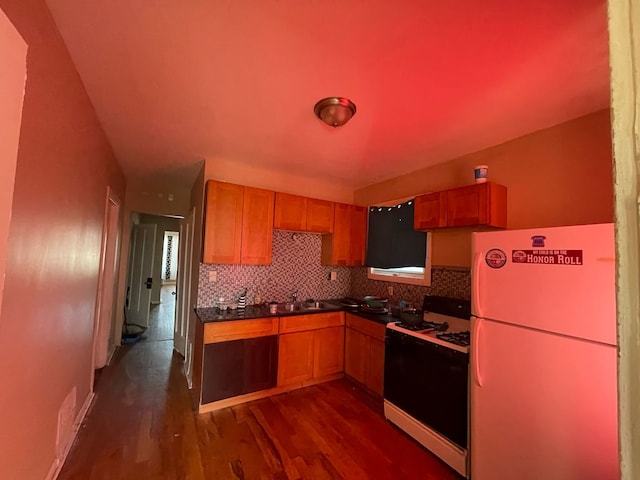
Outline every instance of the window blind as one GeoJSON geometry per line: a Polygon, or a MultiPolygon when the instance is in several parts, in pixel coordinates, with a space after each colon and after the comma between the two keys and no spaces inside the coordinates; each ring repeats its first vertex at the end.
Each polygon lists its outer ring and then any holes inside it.
{"type": "Polygon", "coordinates": [[[419,267],[425,267],[426,249],[426,232],[415,231],[413,227],[414,203],[412,199],[404,203],[394,206],[373,206],[369,208],[368,234],[367,239],[366,266],[380,268],[419,267]]]}

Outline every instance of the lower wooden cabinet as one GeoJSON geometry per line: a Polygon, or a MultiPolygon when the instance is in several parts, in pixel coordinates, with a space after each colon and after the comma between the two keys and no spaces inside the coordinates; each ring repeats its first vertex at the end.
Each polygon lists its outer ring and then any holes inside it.
{"type": "Polygon", "coordinates": [[[279,350],[279,355],[278,386],[302,382],[311,379],[313,375],[313,343],[314,331],[307,331],[280,335],[279,350]]]}
{"type": "Polygon", "coordinates": [[[314,341],[313,378],[318,378],[343,372],[344,368],[344,326],[320,329],[314,332],[314,341]]]}
{"type": "Polygon", "coordinates": [[[351,328],[346,328],[345,333],[345,373],[364,385],[368,358],[368,337],[364,334],[351,328]]]}
{"type": "Polygon", "coordinates": [[[192,393],[199,412],[211,411],[312,384],[339,378],[344,372],[345,312],[334,311],[294,316],[258,318],[245,320],[198,323],[195,337],[193,385],[192,393]]]}
{"type": "Polygon", "coordinates": [[[275,387],[277,382],[278,346],[278,336],[263,337],[246,339],[244,341],[243,383],[244,387],[243,394],[275,387]]]}
{"type": "Polygon", "coordinates": [[[268,336],[213,343],[204,345],[203,366],[203,375],[201,401],[204,404],[260,390],[276,387],[278,356],[278,335],[268,336]]]}
{"type": "Polygon", "coordinates": [[[382,395],[383,391],[384,365],[384,342],[369,336],[369,350],[368,363],[365,376],[365,384],[370,390],[379,395],[382,395]]]}
{"type": "Polygon", "coordinates": [[[279,356],[278,386],[283,386],[301,383],[311,380],[343,372],[344,368],[344,326],[338,326],[308,331],[284,334],[280,334],[279,356]]]}
{"type": "Polygon", "coordinates": [[[345,342],[345,373],[374,393],[381,396],[383,392],[384,360],[384,346],[385,326],[352,314],[346,314],[345,342]]]}

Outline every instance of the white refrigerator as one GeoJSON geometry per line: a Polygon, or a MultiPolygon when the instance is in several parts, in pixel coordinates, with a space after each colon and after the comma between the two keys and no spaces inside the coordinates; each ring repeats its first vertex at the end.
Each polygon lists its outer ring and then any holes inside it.
{"type": "Polygon", "coordinates": [[[473,233],[472,302],[470,361],[470,480],[606,480],[619,478],[617,426],[616,329],[614,229],[612,224],[601,224],[481,233],[473,233]]]}

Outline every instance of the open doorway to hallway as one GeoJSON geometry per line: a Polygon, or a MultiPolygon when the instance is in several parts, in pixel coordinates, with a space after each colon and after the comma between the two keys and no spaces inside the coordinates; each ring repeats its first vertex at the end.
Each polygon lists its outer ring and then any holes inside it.
{"type": "Polygon", "coordinates": [[[166,284],[161,287],[160,299],[160,303],[150,305],[149,326],[144,335],[144,341],[150,342],[157,341],[173,341],[175,317],[176,295],[176,286],[174,282],[173,284],[166,284]]]}
{"type": "Polygon", "coordinates": [[[131,234],[125,302],[125,319],[122,335],[122,343],[126,344],[146,340],[173,340],[176,306],[176,281],[178,274],[178,249],[180,222],[179,218],[137,213],[133,213],[131,234]]]}

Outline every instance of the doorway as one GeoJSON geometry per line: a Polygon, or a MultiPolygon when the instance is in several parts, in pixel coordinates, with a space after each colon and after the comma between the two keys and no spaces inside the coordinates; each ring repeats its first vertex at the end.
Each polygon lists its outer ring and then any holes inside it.
{"type": "Polygon", "coordinates": [[[175,285],[177,280],[178,257],[179,245],[179,232],[175,231],[165,231],[164,234],[162,259],[163,263],[162,270],[162,286],[167,285],[175,285]]]}
{"type": "Polygon", "coordinates": [[[176,280],[179,274],[178,253],[180,218],[133,212],[132,217],[131,240],[129,248],[128,270],[125,301],[125,324],[123,330],[123,343],[136,343],[141,340],[152,341],[173,340],[176,306],[176,280]]]}
{"type": "MultiPolygon", "coordinates": [[[[117,346],[109,340],[113,338],[110,334],[114,323],[113,309],[114,305],[114,296],[117,265],[117,255],[119,240],[120,200],[108,186],[107,189],[101,248],[98,284],[94,317],[94,325],[92,367],[92,373],[108,364],[117,346]]],[[[92,389],[94,384],[93,375],[89,383],[92,389]]]]}

